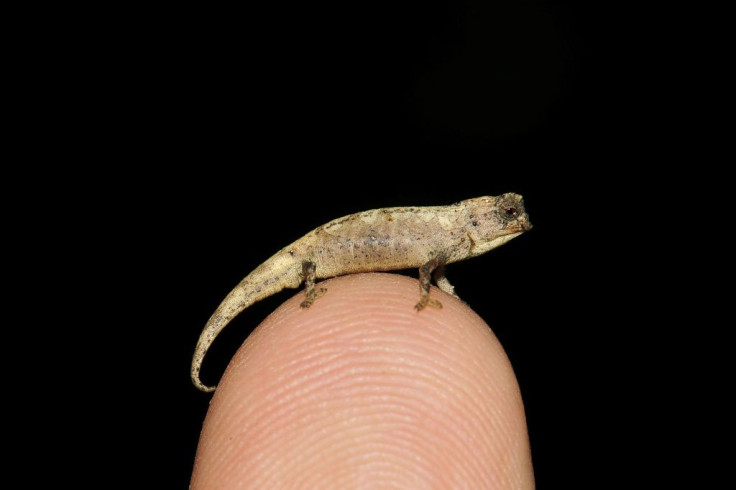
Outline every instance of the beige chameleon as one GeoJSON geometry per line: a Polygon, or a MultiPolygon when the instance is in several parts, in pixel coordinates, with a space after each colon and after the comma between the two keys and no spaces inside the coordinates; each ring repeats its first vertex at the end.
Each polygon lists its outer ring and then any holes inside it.
{"type": "Polygon", "coordinates": [[[304,308],[310,307],[315,299],[327,291],[323,288],[315,288],[315,279],[362,272],[395,270],[419,267],[420,294],[416,309],[421,310],[426,306],[441,308],[439,301],[429,298],[430,284],[432,273],[439,289],[455,296],[453,287],[444,276],[444,265],[482,254],[507,242],[532,227],[520,195],[509,193],[494,197],[487,196],[465,200],[449,206],[384,208],[352,214],[332,221],[319,227],[277,253],[244,278],[226,297],[208,321],[199,338],[192,361],[191,378],[197,388],[208,393],[216,388],[205,386],[199,379],[200,368],[206,352],[220,331],[237,315],[252,304],[287,288],[296,288],[305,281],[306,299],[300,304],[304,308]]]}

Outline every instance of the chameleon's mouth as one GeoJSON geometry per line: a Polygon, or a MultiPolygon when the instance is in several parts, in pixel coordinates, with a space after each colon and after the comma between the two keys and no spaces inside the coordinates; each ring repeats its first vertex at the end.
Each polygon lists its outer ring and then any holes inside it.
{"type": "Polygon", "coordinates": [[[506,226],[505,230],[514,234],[514,236],[529,230],[532,228],[532,224],[526,219],[519,219],[514,223],[506,226]]]}

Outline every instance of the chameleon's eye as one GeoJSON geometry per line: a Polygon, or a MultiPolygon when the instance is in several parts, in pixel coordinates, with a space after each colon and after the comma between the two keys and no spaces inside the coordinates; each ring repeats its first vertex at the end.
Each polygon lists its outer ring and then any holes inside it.
{"type": "Polygon", "coordinates": [[[509,220],[517,218],[519,216],[519,212],[517,208],[512,206],[504,206],[502,210],[503,215],[505,219],[509,220]]]}

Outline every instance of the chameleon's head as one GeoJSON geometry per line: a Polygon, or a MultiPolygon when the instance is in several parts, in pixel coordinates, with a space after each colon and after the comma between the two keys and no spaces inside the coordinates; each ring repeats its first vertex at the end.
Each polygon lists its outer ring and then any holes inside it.
{"type": "Polygon", "coordinates": [[[473,244],[471,251],[472,256],[479,255],[499,246],[514,238],[532,227],[525,209],[522,196],[512,193],[508,193],[495,197],[486,196],[467,200],[459,203],[467,208],[467,233],[473,244]]]}

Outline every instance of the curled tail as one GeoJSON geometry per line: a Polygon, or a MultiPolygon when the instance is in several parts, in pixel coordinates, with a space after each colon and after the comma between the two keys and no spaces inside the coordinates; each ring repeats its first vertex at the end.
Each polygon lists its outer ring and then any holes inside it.
{"type": "Polygon", "coordinates": [[[210,318],[204,328],[196,345],[191,367],[191,378],[194,385],[200,390],[206,392],[211,392],[215,390],[215,386],[207,386],[202,383],[199,376],[203,360],[210,346],[222,329],[237,315],[252,304],[276,293],[287,287],[292,288],[298,287],[301,282],[301,266],[290,258],[277,254],[255,270],[240,282],[228,295],[222,302],[210,318]]]}
{"type": "Polygon", "coordinates": [[[191,379],[195,386],[200,390],[206,392],[211,392],[215,390],[216,386],[207,386],[202,383],[199,377],[202,362],[211,344],[219,333],[229,322],[235,315],[229,318],[222,316],[219,312],[219,308],[208,321],[201,334],[196,346],[192,361],[191,370],[191,379]]]}

